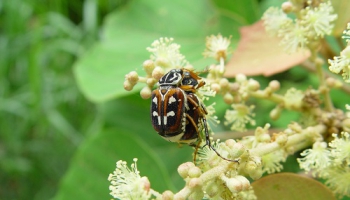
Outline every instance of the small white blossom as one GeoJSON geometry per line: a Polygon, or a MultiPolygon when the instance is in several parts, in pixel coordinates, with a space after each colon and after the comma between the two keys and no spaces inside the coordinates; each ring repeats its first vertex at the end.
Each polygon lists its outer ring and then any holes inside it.
{"type": "MultiPolygon", "coordinates": [[[[221,158],[217,156],[217,154],[211,149],[207,146],[198,149],[198,157],[197,157],[199,162],[207,162],[213,159],[221,160],[221,158]]],[[[228,153],[222,147],[223,144],[219,141],[221,140],[216,140],[211,143],[211,146],[217,150],[223,157],[227,157],[228,153]]]]}
{"type": "Polygon", "coordinates": [[[311,7],[307,7],[306,10],[306,14],[303,18],[301,22],[306,27],[312,32],[315,32],[317,36],[323,37],[325,35],[329,35],[331,32],[334,26],[335,25],[331,23],[337,18],[337,14],[333,14],[334,12],[333,8],[330,2],[325,2],[327,3],[322,3],[317,7],[313,8],[311,7]]]}
{"type": "Polygon", "coordinates": [[[331,148],[331,154],[333,158],[335,163],[340,165],[341,164],[345,162],[346,163],[350,164],[350,137],[349,133],[345,132],[342,132],[341,135],[343,137],[338,137],[338,135],[337,134],[333,134],[334,139],[335,138],[331,143],[330,141],[329,145],[331,148]]]}
{"type": "Polygon", "coordinates": [[[127,166],[127,162],[120,160],[116,163],[116,168],[114,172],[108,176],[108,180],[112,183],[109,187],[111,195],[115,198],[126,200],[149,199],[151,196],[150,187],[150,183],[146,177],[141,177],[136,164],[137,159],[135,157],[133,165],[131,163],[131,169],[127,166]]]}
{"type": "Polygon", "coordinates": [[[165,69],[165,73],[171,69],[176,68],[180,68],[185,66],[189,63],[185,60],[185,56],[182,55],[179,50],[180,49],[180,45],[173,43],[174,38],[159,38],[161,39],[155,41],[150,45],[152,46],[147,48],[147,50],[152,54],[150,58],[154,62],[156,66],[159,66],[165,69]]]}
{"type": "Polygon", "coordinates": [[[304,27],[300,25],[299,21],[297,21],[294,23],[289,22],[288,26],[286,23],[285,27],[281,28],[278,33],[278,37],[282,38],[280,44],[284,49],[287,53],[293,53],[297,52],[301,49],[304,49],[308,43],[309,42],[306,36],[307,32],[304,27]]]}
{"type": "Polygon", "coordinates": [[[246,130],[246,124],[250,123],[250,124],[254,126],[255,124],[255,120],[251,117],[253,117],[256,115],[252,112],[254,108],[254,105],[248,106],[244,104],[232,104],[232,106],[233,110],[227,110],[225,114],[225,118],[226,120],[224,124],[227,125],[232,124],[231,126],[231,130],[241,131],[242,132],[246,130]]]}
{"type": "Polygon", "coordinates": [[[302,152],[301,155],[305,157],[301,158],[296,159],[299,163],[300,167],[306,171],[307,172],[312,170],[316,170],[312,173],[315,175],[316,174],[322,173],[322,170],[328,167],[331,163],[330,151],[327,148],[327,144],[324,142],[317,142],[313,145],[313,149],[307,149],[302,152]]]}
{"type": "Polygon", "coordinates": [[[262,156],[263,170],[263,171],[268,173],[269,174],[279,172],[283,169],[283,165],[281,163],[286,161],[287,155],[284,150],[278,150],[262,156]]]}
{"type": "Polygon", "coordinates": [[[333,192],[339,194],[340,196],[347,195],[345,196],[350,196],[350,169],[349,165],[344,165],[346,166],[342,166],[332,167],[327,170],[326,185],[328,185],[333,192]]]}
{"type": "Polygon", "coordinates": [[[205,58],[206,57],[210,57],[214,58],[219,61],[221,57],[222,58],[225,59],[229,53],[228,48],[230,44],[230,41],[231,37],[228,38],[224,37],[220,34],[216,36],[215,35],[211,35],[211,36],[206,38],[206,48],[203,54],[205,58]]]}
{"type": "Polygon", "coordinates": [[[350,45],[348,45],[342,52],[341,50],[340,56],[338,56],[334,57],[334,60],[328,60],[329,64],[330,64],[329,69],[332,72],[337,74],[341,72],[342,72],[343,80],[344,78],[345,82],[350,82],[350,45]]]}
{"type": "MultiPolygon", "coordinates": [[[[216,93],[213,89],[212,91],[210,84],[205,84],[205,85],[201,87],[197,90],[197,94],[202,101],[209,100],[209,97],[215,97],[216,93]]],[[[206,78],[204,81],[207,83],[206,78]]]]}
{"type": "Polygon", "coordinates": [[[262,18],[264,22],[265,28],[266,30],[269,34],[277,36],[280,29],[288,24],[292,23],[292,21],[281,9],[274,7],[270,7],[264,14],[262,18]]]}

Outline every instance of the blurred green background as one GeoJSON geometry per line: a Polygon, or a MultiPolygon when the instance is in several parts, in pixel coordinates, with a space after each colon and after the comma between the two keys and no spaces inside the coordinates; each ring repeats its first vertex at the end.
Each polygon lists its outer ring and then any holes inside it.
{"type": "MultiPolygon", "coordinates": [[[[181,148],[176,145],[165,141],[156,134],[152,128],[149,117],[149,101],[140,99],[137,88],[132,93],[123,90],[124,75],[133,69],[143,76],[142,62],[150,57],[145,48],[160,37],[174,37],[176,42],[182,45],[181,51],[194,66],[201,69],[210,64],[211,60],[202,58],[206,36],[219,33],[227,37],[231,34],[234,48],[239,38],[238,27],[251,24],[258,20],[268,5],[279,5],[282,1],[232,0],[206,0],[180,1],[159,0],[0,0],[0,171],[0,199],[110,199],[107,177],[114,170],[116,161],[122,158],[130,164],[135,156],[139,159],[138,166],[142,176],[148,176],[151,182],[151,187],[161,192],[167,189],[176,190],[182,187],[184,183],[177,174],[176,169],[179,164],[191,160],[192,148],[185,146],[181,148]]],[[[302,69],[297,68],[271,78],[279,79],[289,77],[284,82],[288,87],[298,82],[304,82],[299,86],[304,89],[309,85],[316,85],[316,80],[302,69]]],[[[272,124],[276,127],[282,126],[298,116],[291,112],[272,124]]],[[[227,107],[219,97],[217,101],[218,116],[222,118],[227,107]]],[[[267,102],[260,102],[256,112],[266,112],[274,106],[267,102]]],[[[270,121],[266,116],[257,115],[258,126],[270,121]]],[[[269,81],[262,77],[256,77],[265,86],[269,81]]],[[[215,130],[227,130],[227,127],[219,126],[215,130]]],[[[339,106],[344,102],[338,100],[339,106]]]]}

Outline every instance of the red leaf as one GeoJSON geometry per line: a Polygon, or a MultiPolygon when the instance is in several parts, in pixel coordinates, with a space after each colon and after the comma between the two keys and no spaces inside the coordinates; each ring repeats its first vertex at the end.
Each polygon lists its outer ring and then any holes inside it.
{"type": "Polygon", "coordinates": [[[310,55],[310,51],[301,51],[294,53],[289,54],[284,52],[282,47],[279,44],[280,39],[276,37],[271,36],[266,33],[263,25],[263,21],[260,21],[250,26],[243,27],[240,29],[241,37],[238,46],[227,65],[225,75],[227,77],[234,77],[237,73],[242,73],[249,76],[257,75],[261,75],[270,76],[277,73],[284,71],[296,65],[301,63],[307,59],[310,55]]]}

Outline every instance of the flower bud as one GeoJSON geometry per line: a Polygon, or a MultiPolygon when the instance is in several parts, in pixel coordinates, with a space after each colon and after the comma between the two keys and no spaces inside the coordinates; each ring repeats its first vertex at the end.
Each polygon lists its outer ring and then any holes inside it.
{"type": "Polygon", "coordinates": [[[263,173],[263,171],[261,167],[258,168],[253,171],[250,171],[249,176],[254,180],[256,180],[262,177],[263,173]]]}
{"type": "Polygon", "coordinates": [[[231,157],[235,158],[239,158],[245,151],[246,150],[244,145],[240,143],[235,143],[233,146],[231,151],[230,152],[231,157]]]}
{"type": "Polygon", "coordinates": [[[231,94],[227,92],[224,96],[223,98],[225,103],[229,105],[233,103],[234,102],[234,98],[231,94]]]}
{"type": "Polygon", "coordinates": [[[242,183],[242,190],[248,190],[250,187],[250,183],[248,179],[246,177],[242,176],[238,175],[240,176],[236,176],[235,178],[242,183]]]}
{"type": "Polygon", "coordinates": [[[280,82],[276,80],[274,80],[269,83],[269,88],[270,88],[272,92],[274,92],[280,89],[280,82]]]}
{"type": "Polygon", "coordinates": [[[280,106],[275,107],[273,110],[270,111],[270,117],[272,120],[276,120],[280,117],[281,111],[281,110],[280,106]]]}
{"type": "Polygon", "coordinates": [[[147,99],[151,97],[152,93],[151,89],[147,86],[143,88],[140,92],[140,94],[143,99],[147,99]]]}
{"type": "Polygon", "coordinates": [[[284,13],[290,13],[293,9],[293,4],[292,3],[287,1],[287,2],[282,3],[281,7],[284,13]]]}
{"type": "Polygon", "coordinates": [[[127,80],[123,82],[125,83],[123,85],[125,90],[130,91],[132,90],[134,85],[132,84],[127,80]]]}
{"type": "Polygon", "coordinates": [[[151,88],[157,83],[157,82],[158,81],[153,78],[148,78],[146,81],[147,85],[151,88]]]}
{"type": "Polygon", "coordinates": [[[125,74],[125,78],[132,84],[135,85],[139,79],[138,75],[136,71],[132,71],[126,75],[125,74]]]}
{"type": "Polygon", "coordinates": [[[221,88],[219,84],[215,83],[214,83],[212,84],[211,85],[211,89],[215,91],[217,94],[219,92],[221,88]]]}
{"type": "Polygon", "coordinates": [[[151,60],[147,60],[143,62],[143,67],[145,71],[148,75],[151,75],[153,70],[154,70],[155,66],[153,61],[151,60]]]}
{"type": "Polygon", "coordinates": [[[241,83],[245,82],[247,79],[247,77],[243,74],[237,74],[236,77],[236,82],[241,83]]]}
{"type": "Polygon", "coordinates": [[[251,79],[248,81],[248,90],[252,91],[256,91],[260,89],[260,85],[258,81],[251,79]]]}
{"type": "Polygon", "coordinates": [[[258,170],[258,165],[253,161],[249,161],[245,164],[244,171],[249,174],[256,170],[257,168],[258,170]]]}
{"type": "Polygon", "coordinates": [[[225,89],[229,87],[229,81],[225,78],[221,78],[223,79],[220,79],[219,83],[221,87],[221,88],[225,88],[225,89]]]}
{"type": "Polygon", "coordinates": [[[192,189],[197,187],[201,187],[203,183],[201,179],[199,178],[193,178],[189,181],[189,185],[188,183],[189,188],[193,188],[192,189]]]}
{"type": "Polygon", "coordinates": [[[234,178],[230,178],[225,181],[226,183],[226,185],[228,188],[232,193],[236,193],[242,191],[243,186],[241,182],[241,181],[238,180],[234,178]]]}
{"type": "Polygon", "coordinates": [[[238,92],[240,88],[240,85],[237,83],[230,83],[229,86],[229,92],[234,93],[234,94],[238,92]]]}
{"type": "Polygon", "coordinates": [[[153,70],[152,75],[152,77],[157,80],[159,80],[163,75],[164,77],[164,69],[158,66],[153,70]]]}
{"type": "Polygon", "coordinates": [[[145,177],[141,177],[141,183],[142,181],[144,191],[145,191],[149,192],[150,190],[150,182],[147,177],[143,176],[145,177]]]}
{"type": "Polygon", "coordinates": [[[195,166],[193,167],[191,167],[188,172],[188,176],[192,178],[199,177],[202,173],[200,169],[201,168],[199,168],[195,166]]]}
{"type": "Polygon", "coordinates": [[[191,162],[187,162],[182,164],[178,167],[177,171],[178,170],[179,175],[183,178],[187,178],[189,176],[188,173],[190,168],[195,167],[193,163],[191,162]]]}
{"type": "Polygon", "coordinates": [[[171,191],[167,190],[163,192],[162,195],[162,200],[172,200],[174,197],[174,195],[171,191]]]}

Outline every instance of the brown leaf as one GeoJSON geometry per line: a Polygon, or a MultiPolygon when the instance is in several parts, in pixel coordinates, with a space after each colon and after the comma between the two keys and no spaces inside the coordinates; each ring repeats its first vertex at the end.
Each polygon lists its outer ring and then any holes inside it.
{"type": "Polygon", "coordinates": [[[334,194],[326,186],[315,180],[304,176],[291,173],[279,173],[277,174],[269,175],[262,178],[256,181],[252,184],[254,191],[256,195],[259,200],[281,200],[279,199],[288,200],[302,199],[313,200],[335,200],[334,194]]]}
{"type": "Polygon", "coordinates": [[[257,75],[261,75],[270,76],[277,73],[284,71],[296,65],[301,63],[307,59],[310,55],[309,51],[301,51],[294,53],[289,54],[284,52],[282,47],[278,44],[280,40],[276,37],[272,37],[266,33],[263,25],[263,21],[260,21],[250,26],[243,27],[240,29],[241,37],[238,46],[227,65],[225,75],[227,77],[234,77],[237,73],[242,73],[249,76],[257,75]]]}

